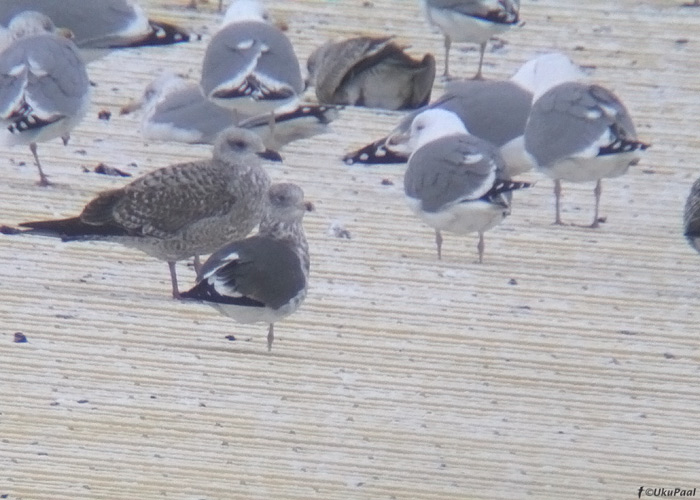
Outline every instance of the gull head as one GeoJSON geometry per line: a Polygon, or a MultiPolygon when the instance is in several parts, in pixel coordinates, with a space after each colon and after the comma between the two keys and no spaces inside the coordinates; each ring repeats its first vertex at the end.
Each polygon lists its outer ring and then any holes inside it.
{"type": "Polygon", "coordinates": [[[586,76],[582,69],[572,61],[569,57],[561,53],[555,52],[537,56],[525,62],[511,79],[514,82],[534,94],[534,100],[555,86],[565,82],[581,80],[586,76]]]}
{"type": "Polygon", "coordinates": [[[227,25],[239,22],[254,21],[265,22],[265,23],[269,22],[269,14],[262,3],[257,0],[234,0],[229,6],[224,16],[223,25],[227,25]]]}
{"type": "Polygon", "coordinates": [[[270,186],[268,192],[267,219],[285,223],[292,223],[301,222],[306,212],[313,210],[313,205],[309,202],[304,202],[304,192],[298,185],[290,183],[278,183],[270,186]]]}
{"type": "Polygon", "coordinates": [[[420,113],[413,119],[410,129],[410,136],[408,140],[409,148],[414,151],[427,143],[442,137],[460,134],[468,134],[468,130],[460,118],[453,112],[437,108],[435,109],[429,109],[420,113]]]}
{"type": "Polygon", "coordinates": [[[25,37],[49,33],[55,33],[57,30],[51,18],[39,12],[33,11],[25,11],[14,16],[8,25],[8,29],[13,39],[17,39],[25,37]]]}
{"type": "Polygon", "coordinates": [[[220,133],[214,144],[213,155],[214,158],[225,163],[231,163],[239,165],[248,165],[250,166],[259,164],[259,157],[264,157],[266,150],[260,137],[253,132],[236,127],[229,127],[220,133]]]}

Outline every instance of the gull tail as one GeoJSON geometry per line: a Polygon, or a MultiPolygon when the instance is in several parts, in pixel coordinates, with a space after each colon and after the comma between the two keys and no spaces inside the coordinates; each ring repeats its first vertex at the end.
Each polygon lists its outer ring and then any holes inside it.
{"type": "Polygon", "coordinates": [[[348,165],[353,165],[357,163],[362,164],[386,164],[407,163],[408,156],[388,150],[385,145],[387,138],[382,138],[353,152],[349,153],[343,157],[343,161],[348,165]]]}
{"type": "Polygon", "coordinates": [[[126,236],[128,233],[122,228],[110,224],[100,225],[85,224],[78,216],[73,218],[27,222],[19,224],[20,227],[27,228],[23,233],[35,234],[44,236],[59,237],[63,241],[68,241],[98,239],[109,236],[126,236]]]}
{"type": "Polygon", "coordinates": [[[140,39],[121,46],[119,47],[132,47],[151,46],[170,45],[178,43],[187,42],[190,40],[190,35],[183,29],[177,26],[164,22],[149,20],[151,31],[148,35],[140,39]]]}
{"type": "Polygon", "coordinates": [[[241,295],[232,296],[220,294],[208,280],[202,279],[199,283],[189,290],[180,294],[181,299],[193,300],[218,304],[224,304],[251,307],[264,307],[264,304],[247,296],[241,295]]]}

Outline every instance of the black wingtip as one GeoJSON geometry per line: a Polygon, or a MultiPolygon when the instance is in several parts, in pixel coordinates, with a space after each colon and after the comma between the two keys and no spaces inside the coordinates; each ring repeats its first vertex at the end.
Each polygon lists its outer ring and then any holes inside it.
{"type": "Polygon", "coordinates": [[[146,37],[130,43],[121,47],[131,47],[154,46],[169,45],[187,42],[190,40],[190,35],[183,29],[177,26],[164,22],[149,20],[151,31],[146,37]]]}
{"type": "Polygon", "coordinates": [[[283,160],[282,156],[276,151],[270,149],[266,149],[265,151],[258,153],[257,152],[257,156],[266,160],[274,162],[282,162],[283,160]]]}
{"type": "Polygon", "coordinates": [[[126,230],[117,226],[108,224],[102,225],[92,225],[82,222],[79,217],[63,219],[25,222],[18,225],[22,228],[28,228],[21,232],[44,236],[59,237],[63,241],[70,241],[96,239],[108,236],[124,236],[128,235],[126,230]]]}
{"type": "Polygon", "coordinates": [[[348,165],[361,164],[390,164],[407,163],[408,156],[388,150],[385,146],[386,138],[383,138],[348,154],[343,157],[344,163],[348,165]]]}

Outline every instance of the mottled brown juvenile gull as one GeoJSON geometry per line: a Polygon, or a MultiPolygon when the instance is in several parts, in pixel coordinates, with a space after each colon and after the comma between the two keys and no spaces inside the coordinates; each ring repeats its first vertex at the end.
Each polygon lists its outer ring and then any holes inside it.
{"type": "Polygon", "coordinates": [[[60,137],[66,145],[72,129],[82,120],[89,106],[90,88],[85,66],[73,42],[56,33],[55,27],[49,18],[39,12],[25,11],[13,18],[9,26],[11,38],[0,56],[0,146],[29,145],[38,168],[40,179],[39,184],[45,186],[50,183],[44,173],[37,152],[37,143],[60,137]]]}
{"type": "Polygon", "coordinates": [[[195,287],[182,294],[182,298],[204,301],[216,307],[222,313],[242,323],[265,322],[269,323],[267,342],[270,351],[274,338],[274,323],[295,312],[306,296],[310,262],[307,242],[302,225],[302,221],[305,211],[311,210],[311,205],[304,202],[303,190],[294,184],[273,184],[269,190],[267,207],[258,234],[243,240],[233,242],[216,251],[204,264],[195,287]]]}
{"type": "Polygon", "coordinates": [[[444,35],[445,55],[445,68],[444,75],[449,78],[449,53],[452,42],[460,42],[475,43],[480,45],[480,53],[479,66],[475,78],[479,80],[482,76],[483,58],[487,42],[491,37],[508,29],[519,21],[520,0],[420,0],[425,16],[429,23],[439,28],[444,35]]]}
{"type": "Polygon", "coordinates": [[[220,106],[234,109],[245,115],[259,115],[296,102],[304,87],[298,60],[290,41],[278,28],[268,23],[268,15],[262,4],[256,0],[235,0],[229,7],[225,16],[223,26],[212,39],[207,47],[202,67],[201,86],[205,96],[220,106]]]}
{"type": "MultiPolygon", "coordinates": [[[[443,109],[454,112],[464,123],[470,134],[487,141],[499,147],[507,168],[508,175],[513,176],[533,168],[530,155],[525,154],[523,136],[535,92],[542,93],[559,83],[581,79],[585,73],[565,55],[560,53],[549,53],[534,57],[522,65],[509,80],[457,80],[447,83],[444,96],[428,106],[428,109],[443,109]]],[[[423,110],[419,110],[406,116],[389,135],[345,156],[344,160],[347,164],[362,163],[401,163],[406,161],[411,152],[408,144],[409,132],[412,121],[423,110]]]]}
{"type": "Polygon", "coordinates": [[[689,243],[696,251],[700,252],[700,177],[693,184],[685,205],[683,225],[684,225],[684,234],[689,243]]]}
{"type": "Polygon", "coordinates": [[[504,174],[504,165],[497,148],[488,142],[469,135],[462,121],[452,112],[440,109],[422,111],[414,120],[411,126],[412,152],[404,178],[404,187],[409,207],[424,222],[434,228],[438,259],[441,259],[442,231],[465,234],[478,231],[479,237],[478,247],[479,262],[483,262],[484,244],[484,232],[499,224],[510,212],[511,191],[527,187],[529,183],[510,181],[504,174]]]}
{"type": "Polygon", "coordinates": [[[6,0],[0,3],[0,24],[5,24],[19,12],[30,10],[41,12],[51,18],[56,26],[70,30],[73,34],[73,40],[89,59],[93,58],[115,48],[173,44],[189,40],[189,35],[182,29],[166,23],[150,20],[135,0],[6,0]]]}
{"type": "Polygon", "coordinates": [[[199,86],[173,73],[164,73],[147,86],[142,98],[123,107],[122,114],[129,113],[143,107],[141,126],[142,137],[146,140],[183,142],[188,143],[212,143],[222,130],[236,124],[241,127],[251,130],[260,135],[267,148],[277,151],[290,142],[330,131],[329,123],[337,117],[339,111],[335,106],[313,105],[302,105],[292,111],[276,114],[272,125],[268,114],[255,117],[247,117],[216,105],[204,97],[199,86]]]}
{"type": "Polygon", "coordinates": [[[328,42],[317,49],[309,58],[307,66],[319,102],[326,104],[352,105],[393,110],[414,109],[423,106],[429,102],[435,74],[435,58],[430,54],[426,54],[422,60],[415,60],[405,53],[402,48],[393,42],[391,37],[376,38],[363,36],[336,42],[328,42]]]}
{"type": "Polygon", "coordinates": [[[215,144],[212,159],[172,165],[149,173],[119,189],[104,191],[87,204],[79,216],[66,219],[23,223],[22,227],[32,228],[30,232],[61,237],[64,241],[91,240],[113,241],[142,251],[160,260],[167,261],[170,269],[173,297],[179,297],[175,265],[176,261],[212,252],[226,243],[246,236],[260,221],[270,180],[260,163],[259,155],[264,154],[265,149],[259,137],[251,131],[232,129],[223,132],[215,144]]]}
{"type": "Polygon", "coordinates": [[[582,182],[596,182],[594,215],[591,227],[599,227],[599,206],[602,189],[601,178],[622,176],[631,165],[637,164],[643,151],[649,146],[639,141],[631,117],[622,102],[610,91],[598,85],[575,82],[567,82],[554,87],[535,100],[524,134],[525,150],[530,154],[537,169],[554,180],[554,187],[556,211],[555,224],[561,224],[560,209],[561,181],[582,182]]]}

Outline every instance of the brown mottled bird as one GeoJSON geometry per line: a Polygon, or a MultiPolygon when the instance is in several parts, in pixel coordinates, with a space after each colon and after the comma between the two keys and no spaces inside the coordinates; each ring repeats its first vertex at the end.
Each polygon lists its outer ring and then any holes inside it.
{"type": "Polygon", "coordinates": [[[175,267],[175,261],[212,252],[225,244],[245,236],[260,222],[270,181],[260,162],[259,156],[265,156],[265,149],[259,137],[250,131],[233,128],[225,130],[215,143],[212,159],[172,165],[149,173],[122,188],[102,192],[87,204],[79,216],[66,219],[22,223],[22,227],[30,228],[29,232],[61,237],[63,241],[86,240],[114,241],[140,250],[158,259],[167,261],[170,269],[173,297],[179,297],[175,267]]]}
{"type": "Polygon", "coordinates": [[[310,77],[315,87],[317,97],[322,104],[345,104],[393,110],[406,109],[413,109],[426,105],[429,101],[435,74],[435,58],[430,54],[426,54],[422,60],[415,60],[405,53],[402,48],[393,42],[391,37],[374,38],[363,36],[336,42],[328,42],[317,49],[309,58],[307,65],[310,77]]]}

